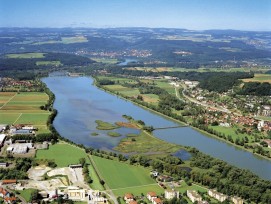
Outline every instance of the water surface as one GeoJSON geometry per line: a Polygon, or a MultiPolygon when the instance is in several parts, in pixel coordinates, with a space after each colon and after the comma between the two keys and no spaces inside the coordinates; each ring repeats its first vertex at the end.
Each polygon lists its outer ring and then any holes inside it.
{"type": "MultiPolygon", "coordinates": [[[[95,120],[101,120],[112,123],[126,120],[121,116],[125,114],[131,116],[137,120],[143,120],[147,125],[151,125],[157,127],[178,126],[178,124],[152,112],[139,107],[130,102],[126,101],[99,89],[92,84],[93,80],[87,77],[49,77],[42,79],[55,95],[56,99],[53,107],[58,110],[58,114],[54,121],[54,126],[61,135],[77,143],[96,148],[107,149],[112,150],[127,133],[138,133],[139,130],[120,128],[115,131],[123,135],[115,138],[107,135],[107,131],[96,130],[96,125],[95,120]],[[94,132],[98,132],[100,136],[90,136],[94,132]]],[[[182,128],[177,128],[158,130],[154,131],[154,135],[159,138],[169,142],[194,147],[205,153],[217,158],[221,159],[229,163],[238,167],[248,169],[263,178],[271,180],[271,161],[258,157],[251,153],[209,136],[207,136],[189,127],[182,128]]],[[[189,158],[185,153],[181,152],[182,157],[189,158]]]]}

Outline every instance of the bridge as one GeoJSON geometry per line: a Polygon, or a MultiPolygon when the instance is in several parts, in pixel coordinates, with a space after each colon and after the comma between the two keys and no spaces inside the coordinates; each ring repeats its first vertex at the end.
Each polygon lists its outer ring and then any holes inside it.
{"type": "Polygon", "coordinates": [[[187,127],[190,125],[181,125],[177,126],[173,126],[165,127],[154,128],[154,130],[158,130],[167,129],[178,128],[187,127]]]}

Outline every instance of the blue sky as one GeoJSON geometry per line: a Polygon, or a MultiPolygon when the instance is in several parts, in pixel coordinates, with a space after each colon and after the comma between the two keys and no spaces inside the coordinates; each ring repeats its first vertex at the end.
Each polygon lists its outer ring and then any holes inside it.
{"type": "Polygon", "coordinates": [[[228,29],[251,30],[264,30],[271,31],[271,0],[0,0],[0,27],[160,27],[183,28],[199,30],[210,29],[228,29]]]}

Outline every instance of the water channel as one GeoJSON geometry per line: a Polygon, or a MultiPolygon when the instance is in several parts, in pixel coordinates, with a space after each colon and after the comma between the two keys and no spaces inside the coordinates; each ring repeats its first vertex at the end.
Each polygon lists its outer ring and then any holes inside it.
{"type": "MultiPolygon", "coordinates": [[[[126,114],[131,116],[137,120],[143,120],[146,124],[155,127],[169,127],[178,126],[179,124],[154,113],[139,107],[128,101],[121,99],[116,96],[110,94],[99,89],[93,85],[93,79],[88,77],[49,77],[42,79],[55,95],[56,99],[53,107],[58,110],[58,114],[54,121],[54,126],[61,135],[77,143],[96,148],[112,150],[127,133],[138,133],[139,130],[124,128],[120,128],[114,131],[118,132],[123,136],[119,137],[111,137],[107,135],[107,131],[97,130],[95,120],[100,120],[113,123],[119,121],[125,121],[122,115],[126,114]],[[95,137],[91,135],[93,132],[100,134],[95,137]]],[[[271,180],[271,162],[267,160],[214,138],[203,134],[190,127],[182,127],[169,129],[155,130],[154,135],[159,138],[169,142],[194,147],[207,154],[225,161],[240,168],[248,169],[265,179],[271,180]]],[[[184,151],[183,153],[187,158],[187,155],[184,151]]]]}

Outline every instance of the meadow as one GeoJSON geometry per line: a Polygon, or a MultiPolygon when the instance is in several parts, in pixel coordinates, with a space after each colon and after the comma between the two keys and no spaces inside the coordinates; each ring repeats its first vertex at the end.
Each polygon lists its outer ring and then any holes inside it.
{"type": "Polygon", "coordinates": [[[56,163],[58,167],[66,167],[71,164],[78,164],[80,158],[84,158],[87,160],[88,160],[87,155],[84,150],[84,149],[78,147],[62,142],[61,142],[54,145],[50,145],[48,150],[38,150],[36,154],[36,159],[45,159],[52,160],[56,163]]]}
{"type": "Polygon", "coordinates": [[[5,56],[9,58],[19,58],[23,59],[38,58],[42,58],[46,57],[44,55],[44,53],[22,53],[20,54],[6,54],[5,56]]]}
{"type": "Polygon", "coordinates": [[[92,158],[98,171],[102,178],[108,186],[110,189],[115,190],[122,188],[131,188],[132,193],[133,192],[132,187],[135,187],[148,185],[156,183],[150,176],[150,171],[147,169],[140,166],[135,166],[120,162],[112,160],[110,160],[95,156],[92,156],[92,158]]]}
{"type": "Polygon", "coordinates": [[[254,74],[256,75],[252,78],[247,79],[243,79],[242,81],[247,82],[262,82],[260,83],[266,82],[271,83],[271,75],[269,74],[254,74]]]}
{"type": "Polygon", "coordinates": [[[48,100],[48,95],[44,93],[38,92],[23,92],[19,93],[15,92],[0,92],[0,123],[5,124],[31,124],[35,127],[39,129],[38,133],[49,132],[47,128],[47,120],[50,113],[49,111],[41,110],[39,107],[46,104],[48,100]]]}

